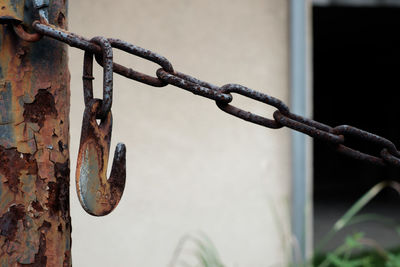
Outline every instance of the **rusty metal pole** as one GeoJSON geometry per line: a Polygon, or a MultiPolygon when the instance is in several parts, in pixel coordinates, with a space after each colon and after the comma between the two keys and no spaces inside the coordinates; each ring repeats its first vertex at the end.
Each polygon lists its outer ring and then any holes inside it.
{"type": "MultiPolygon", "coordinates": [[[[9,24],[5,24],[8,20],[23,21],[25,26],[31,25],[35,12],[31,0],[0,0],[0,82],[0,266],[71,266],[71,224],[69,206],[69,106],[70,97],[67,46],[61,43],[44,37],[39,42],[26,42],[19,38],[9,24]]],[[[49,0],[49,22],[65,29],[67,25],[67,0],[49,0]]]]}

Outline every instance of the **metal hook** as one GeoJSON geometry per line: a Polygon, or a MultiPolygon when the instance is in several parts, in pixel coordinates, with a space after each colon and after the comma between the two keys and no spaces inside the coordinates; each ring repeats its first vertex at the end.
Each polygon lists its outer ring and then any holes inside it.
{"type": "Polygon", "coordinates": [[[112,97],[112,51],[108,41],[104,38],[94,38],[93,41],[99,43],[102,47],[105,55],[104,66],[104,82],[103,86],[104,100],[97,99],[93,99],[92,72],[93,54],[89,53],[85,54],[83,79],[84,83],[85,109],[83,118],[80,145],[78,156],[76,174],[76,186],[79,199],[82,206],[89,214],[96,216],[103,216],[109,214],[118,204],[122,196],[124,190],[126,178],[126,148],[124,144],[119,143],[116,148],[110,178],[107,180],[107,170],[109,155],[112,130],[112,116],[111,111],[112,97]],[[97,119],[100,119],[100,124],[97,123],[97,119]]]}
{"type": "Polygon", "coordinates": [[[107,168],[109,156],[112,124],[112,115],[110,111],[105,118],[101,119],[100,125],[98,125],[96,119],[102,105],[102,101],[98,99],[92,99],[88,104],[84,113],[82,130],[76,172],[76,183],[78,196],[82,206],[89,214],[96,216],[103,216],[108,214],[116,207],[122,196],[124,190],[126,177],[126,148],[124,144],[120,143],[116,146],[110,177],[107,181],[107,168]]]}

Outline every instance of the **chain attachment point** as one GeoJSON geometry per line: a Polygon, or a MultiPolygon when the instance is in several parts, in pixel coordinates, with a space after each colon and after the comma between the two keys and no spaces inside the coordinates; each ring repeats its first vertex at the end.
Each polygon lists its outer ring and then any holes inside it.
{"type": "Polygon", "coordinates": [[[41,23],[49,25],[49,14],[48,10],[50,2],[49,0],[33,0],[33,7],[37,10],[39,17],[41,23]]]}
{"type": "Polygon", "coordinates": [[[42,35],[38,33],[30,33],[25,30],[22,24],[22,23],[18,24],[13,24],[13,29],[14,31],[20,39],[21,39],[28,42],[36,42],[42,39],[43,35],[42,35]]]}
{"type": "MultiPolygon", "coordinates": [[[[135,55],[141,58],[146,59],[159,65],[167,72],[174,73],[174,70],[171,63],[164,57],[158,54],[151,51],[134,45],[126,42],[119,39],[109,38],[108,40],[113,48],[117,48],[130,54],[135,55]]],[[[141,73],[129,68],[124,67],[120,65],[114,64],[114,71],[119,74],[126,77],[140,82],[149,85],[157,87],[163,87],[167,85],[167,83],[156,77],[153,77],[146,74],[141,73]]],[[[101,54],[96,54],[96,60],[101,66],[102,64],[101,54]]]]}
{"type": "MultiPolygon", "coordinates": [[[[112,104],[113,92],[113,53],[112,48],[110,42],[106,38],[102,37],[95,37],[91,39],[91,42],[95,43],[101,46],[102,50],[103,80],[103,98],[101,108],[98,115],[98,118],[103,118],[110,112],[112,104]]],[[[93,53],[86,51],[84,55],[83,79],[84,97],[85,106],[87,106],[93,98],[93,79],[94,81],[93,72],[93,53]]]]}

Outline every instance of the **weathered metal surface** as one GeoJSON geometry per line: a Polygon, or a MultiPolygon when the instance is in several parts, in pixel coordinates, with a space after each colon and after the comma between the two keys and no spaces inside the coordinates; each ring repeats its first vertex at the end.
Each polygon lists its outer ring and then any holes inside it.
{"type": "Polygon", "coordinates": [[[42,35],[38,33],[30,33],[28,32],[24,29],[22,24],[14,24],[13,27],[14,31],[18,36],[21,39],[28,42],[35,42],[39,41],[42,37],[42,35]]]}
{"type": "Polygon", "coordinates": [[[33,0],[32,3],[33,3],[33,7],[36,9],[41,20],[42,21],[46,23],[48,23],[48,14],[49,16],[48,10],[50,2],[49,0],[33,0]]]}
{"type": "MultiPolygon", "coordinates": [[[[25,42],[15,34],[12,25],[2,25],[0,29],[0,245],[0,266],[71,266],[71,224],[69,206],[69,135],[69,74],[67,64],[67,47],[63,44],[46,38],[34,43],[25,42]]],[[[50,21],[62,28],[66,28],[67,8],[68,0],[52,0],[49,17],[50,21]]],[[[13,6],[18,11],[33,12],[33,6],[24,6],[24,1],[6,1],[0,3],[13,6]]]]}
{"type": "Polygon", "coordinates": [[[338,135],[334,134],[329,131],[325,131],[318,128],[296,120],[284,115],[279,111],[275,111],[273,115],[275,120],[281,125],[297,131],[308,135],[311,137],[318,139],[324,140],[330,143],[335,144],[340,144],[344,142],[344,138],[342,135],[338,135]]]}
{"type": "MultiPolygon", "coordinates": [[[[126,52],[159,64],[162,68],[156,70],[157,78],[142,73],[113,62],[113,71],[126,77],[152,86],[161,87],[168,84],[173,85],[193,93],[216,101],[217,106],[222,110],[232,115],[252,123],[274,129],[278,129],[284,126],[322,140],[332,145],[335,150],[353,158],[377,165],[383,166],[400,167],[400,153],[392,142],[382,137],[361,130],[356,128],[342,125],[334,128],[319,122],[291,113],[289,109],[281,100],[238,84],[229,84],[219,87],[186,74],[175,71],[171,63],[163,56],[146,49],[138,47],[134,45],[118,39],[108,38],[111,45],[126,52]],[[232,92],[274,107],[278,109],[273,115],[273,119],[269,119],[247,111],[229,104],[233,99],[232,92]],[[351,142],[348,140],[350,136],[356,137],[373,145],[381,148],[379,155],[371,155],[357,150],[351,147],[351,142]]],[[[101,47],[94,42],[73,33],[68,32],[53,25],[48,25],[38,22],[34,22],[33,27],[39,33],[65,43],[73,47],[76,47],[94,54],[99,64],[103,64],[102,53],[101,47]]]]}
{"type": "MultiPolygon", "coordinates": [[[[109,42],[111,43],[112,47],[122,50],[130,54],[146,59],[159,65],[168,72],[173,73],[174,71],[171,63],[164,57],[158,54],[146,49],[131,44],[119,39],[109,38],[109,42]]],[[[153,86],[158,87],[162,87],[167,85],[167,83],[162,81],[156,77],[153,77],[148,75],[120,65],[114,63],[114,71],[119,74],[128,78],[153,86]]],[[[97,62],[102,65],[101,57],[98,54],[96,57],[97,62]]]]}
{"type": "Polygon", "coordinates": [[[0,0],[0,23],[20,23],[24,21],[24,14],[25,0],[13,0],[15,1],[7,0],[0,0]]]}
{"type": "MultiPolygon", "coordinates": [[[[111,111],[113,96],[113,53],[112,48],[110,42],[106,38],[102,37],[94,37],[90,41],[100,45],[102,49],[103,78],[103,95],[102,104],[98,116],[101,118],[105,117],[111,111]]],[[[93,59],[93,53],[86,51],[84,58],[84,75],[83,73],[84,101],[86,106],[88,105],[89,101],[93,99],[93,59]]]]}
{"type": "MultiPolygon", "coordinates": [[[[282,101],[278,99],[268,95],[251,89],[241,85],[235,84],[228,84],[221,87],[220,91],[227,94],[236,93],[241,95],[263,103],[267,104],[276,108],[284,114],[290,114],[289,109],[282,101]]],[[[255,114],[243,110],[229,104],[217,101],[217,106],[222,110],[232,115],[240,118],[244,120],[258,124],[269,128],[276,129],[282,128],[284,126],[275,120],[265,118],[255,114]]]]}
{"type": "Polygon", "coordinates": [[[125,160],[126,150],[125,145],[120,143],[116,147],[110,178],[107,181],[107,168],[109,155],[112,127],[112,116],[110,110],[101,120],[100,125],[98,125],[96,119],[102,107],[102,101],[98,99],[91,99],[88,103],[85,110],[83,119],[80,146],[78,156],[76,174],[76,184],[79,199],[83,208],[90,214],[96,216],[101,216],[109,214],[118,204],[124,191],[126,174],[126,158],[125,160]]]}
{"type": "Polygon", "coordinates": [[[219,90],[215,90],[212,86],[209,87],[205,85],[207,83],[196,80],[202,83],[197,83],[193,82],[193,77],[185,74],[176,72],[177,73],[169,73],[163,69],[159,68],[156,73],[158,78],[163,81],[193,93],[193,94],[198,95],[217,101],[224,103],[228,103],[232,101],[232,95],[223,93],[219,90]]]}
{"type": "Polygon", "coordinates": [[[76,176],[76,185],[79,199],[83,208],[90,214],[96,216],[103,216],[109,214],[118,204],[122,196],[125,185],[126,173],[126,150],[125,145],[121,143],[117,145],[115,152],[110,178],[107,181],[107,170],[112,130],[112,116],[111,112],[113,89],[113,54],[110,42],[105,37],[95,37],[91,41],[99,45],[102,50],[103,78],[103,99],[93,99],[93,58],[94,54],[90,51],[86,51],[84,56],[83,81],[84,100],[86,108],[83,117],[81,137],[77,163],[76,176]],[[96,119],[101,119],[98,125],[96,119]]]}

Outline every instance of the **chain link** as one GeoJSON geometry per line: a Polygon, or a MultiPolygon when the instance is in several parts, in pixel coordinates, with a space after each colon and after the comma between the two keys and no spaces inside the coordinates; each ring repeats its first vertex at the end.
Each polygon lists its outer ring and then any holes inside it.
{"type": "MultiPolygon", "coordinates": [[[[288,107],[281,100],[238,84],[229,84],[219,87],[186,74],[175,71],[172,65],[165,57],[153,52],[118,39],[109,38],[108,41],[111,46],[155,63],[162,67],[156,71],[157,78],[112,62],[113,71],[125,77],[151,86],[160,87],[168,85],[173,85],[203,97],[216,101],[216,105],[225,112],[246,121],[273,129],[286,127],[331,144],[335,150],[349,157],[380,166],[387,166],[400,167],[400,152],[392,142],[382,137],[348,125],[342,125],[333,128],[322,123],[291,113],[288,107]],[[249,98],[276,108],[272,119],[266,118],[228,104],[233,100],[233,93],[249,98]],[[347,145],[349,137],[358,139],[372,146],[380,148],[380,153],[376,156],[358,150],[347,145]]],[[[32,26],[39,34],[49,37],[83,50],[87,53],[94,54],[97,62],[103,66],[104,58],[104,50],[99,44],[98,39],[90,40],[51,25],[35,21],[32,26]]],[[[82,78],[92,81],[91,72],[82,78]]],[[[90,98],[90,94],[84,98],[90,98]]]]}
{"type": "MultiPolygon", "coordinates": [[[[91,41],[101,46],[103,52],[102,55],[103,77],[103,98],[100,111],[98,115],[99,119],[105,118],[111,110],[113,95],[113,53],[111,44],[106,38],[102,37],[93,37],[91,41]]],[[[85,51],[84,60],[83,73],[83,77],[84,98],[85,106],[88,106],[89,102],[93,99],[93,79],[94,81],[93,72],[93,53],[85,51]]]]}
{"type": "Polygon", "coordinates": [[[47,24],[49,20],[48,15],[49,17],[48,7],[49,9],[49,0],[33,0],[33,6],[37,11],[40,19],[43,23],[47,24]]]}

